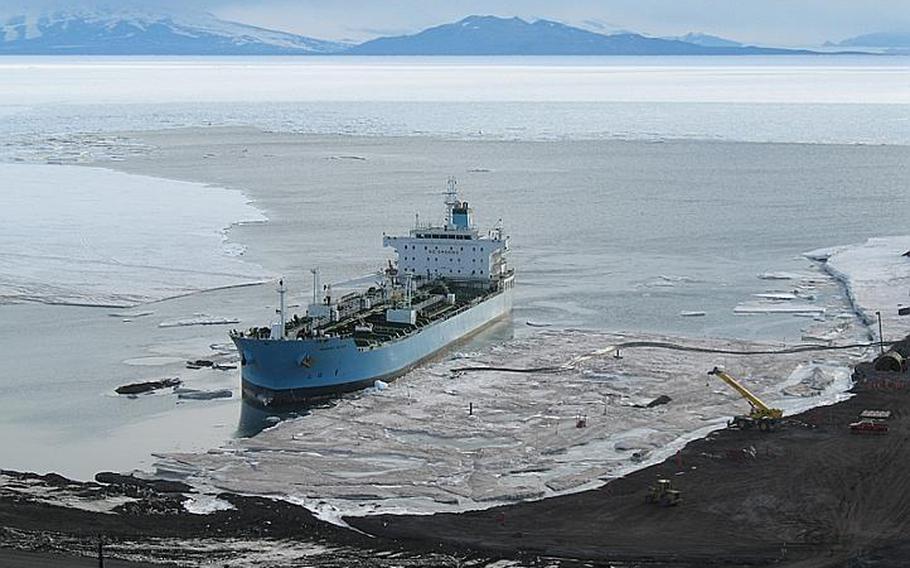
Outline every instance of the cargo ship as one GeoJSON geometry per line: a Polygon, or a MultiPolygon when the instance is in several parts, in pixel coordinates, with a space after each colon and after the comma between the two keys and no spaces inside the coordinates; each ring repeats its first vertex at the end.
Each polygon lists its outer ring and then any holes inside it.
{"type": "Polygon", "coordinates": [[[278,320],[269,326],[230,332],[241,358],[242,393],[246,400],[265,406],[302,403],[368,387],[398,377],[453,343],[510,314],[515,275],[508,263],[509,243],[501,222],[484,234],[474,225],[472,208],[458,197],[455,179],[449,178],[445,193],[445,218],[442,224],[421,224],[419,218],[406,236],[383,235],[383,245],[393,249],[397,258],[379,273],[379,280],[367,290],[334,297],[331,284],[320,287],[318,271],[313,270],[313,298],[304,316],[286,313],[286,287],[280,280],[278,320]]]}

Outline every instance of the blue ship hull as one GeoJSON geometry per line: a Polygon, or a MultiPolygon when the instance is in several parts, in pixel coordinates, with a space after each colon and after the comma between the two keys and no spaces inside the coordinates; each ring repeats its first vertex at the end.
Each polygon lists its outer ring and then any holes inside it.
{"type": "Polygon", "coordinates": [[[405,373],[454,342],[478,331],[511,311],[513,289],[509,287],[462,312],[443,320],[435,322],[399,339],[373,347],[358,347],[353,338],[313,338],[290,340],[259,339],[247,337],[233,337],[241,356],[242,364],[242,389],[244,398],[266,406],[301,402],[360,389],[374,384],[375,380],[390,380],[405,373]]]}

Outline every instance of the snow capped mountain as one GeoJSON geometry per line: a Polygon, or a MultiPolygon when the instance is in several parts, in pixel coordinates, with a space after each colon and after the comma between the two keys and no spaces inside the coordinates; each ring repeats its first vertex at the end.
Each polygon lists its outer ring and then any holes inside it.
{"type": "Polygon", "coordinates": [[[159,14],[131,8],[127,11],[105,10],[56,11],[48,13],[15,16],[0,22],[0,54],[88,54],[111,55],[254,55],[321,54],[335,53],[346,49],[347,45],[220,20],[209,14],[159,14]]]}
{"type": "Polygon", "coordinates": [[[412,35],[378,38],[353,47],[345,53],[365,55],[744,55],[801,53],[790,50],[744,46],[709,46],[672,39],[649,37],[630,32],[603,34],[544,19],[529,22],[519,18],[503,18],[492,16],[471,16],[458,22],[433,27],[412,35]]]}
{"type": "Polygon", "coordinates": [[[827,42],[825,46],[872,48],[898,51],[902,50],[905,52],[910,51],[910,31],[893,31],[891,32],[879,32],[866,34],[853,37],[837,42],[827,42]]]}
{"type": "Polygon", "coordinates": [[[691,32],[681,36],[667,38],[708,47],[740,47],[745,45],[739,42],[725,38],[713,35],[697,32],[691,32]]]}
{"type": "Polygon", "coordinates": [[[91,9],[61,9],[0,19],[0,54],[41,55],[299,55],[322,54],[368,55],[755,55],[809,53],[805,51],[755,47],[704,34],[690,34],[676,38],[657,38],[622,30],[607,22],[586,19],[580,27],[543,19],[532,21],[491,16],[470,16],[457,22],[436,26],[411,35],[378,38],[358,45],[322,40],[218,19],[210,14],[183,10],[164,13],[124,0],[132,5],[91,9]]]}

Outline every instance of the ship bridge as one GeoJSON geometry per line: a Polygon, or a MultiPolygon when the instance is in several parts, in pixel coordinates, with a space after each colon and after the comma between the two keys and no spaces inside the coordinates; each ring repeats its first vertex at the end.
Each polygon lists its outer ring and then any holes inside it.
{"type": "Polygon", "coordinates": [[[441,278],[492,283],[497,282],[509,272],[506,260],[508,249],[508,237],[504,236],[501,223],[484,235],[474,226],[472,210],[468,202],[459,199],[454,178],[449,178],[445,195],[445,222],[441,225],[422,225],[418,218],[408,236],[383,236],[383,245],[394,248],[398,257],[398,270],[401,275],[409,275],[416,279],[431,280],[441,278]]]}

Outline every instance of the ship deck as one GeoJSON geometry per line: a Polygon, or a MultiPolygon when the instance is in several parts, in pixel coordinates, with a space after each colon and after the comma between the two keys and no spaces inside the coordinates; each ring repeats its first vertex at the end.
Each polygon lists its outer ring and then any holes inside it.
{"type": "Polygon", "coordinates": [[[358,347],[363,348],[374,347],[406,336],[437,321],[446,319],[459,313],[482,301],[487,297],[495,294],[498,290],[485,287],[457,286],[449,286],[449,292],[455,294],[455,303],[451,304],[445,301],[445,297],[432,294],[420,295],[414,299],[418,301],[432,300],[435,295],[440,301],[417,311],[416,325],[388,322],[385,314],[388,304],[381,304],[368,310],[357,312],[339,321],[318,328],[321,332],[335,336],[348,337],[353,336],[358,347]],[[365,330],[366,325],[370,327],[369,331],[365,330]]]}
{"type": "MultiPolygon", "coordinates": [[[[389,322],[386,318],[386,309],[394,307],[392,303],[381,300],[381,296],[376,290],[345,296],[340,305],[350,306],[359,303],[361,299],[370,299],[371,307],[364,309],[343,309],[337,322],[320,322],[307,316],[291,315],[286,326],[286,337],[291,338],[332,337],[337,338],[353,337],[358,348],[369,349],[405,337],[435,322],[453,317],[501,291],[502,287],[499,282],[481,281],[447,281],[430,282],[416,291],[411,304],[417,311],[415,324],[389,322]],[[455,294],[454,304],[447,301],[446,294],[455,294]]],[[[241,335],[265,340],[270,337],[270,328],[263,327],[249,329],[241,335]]],[[[502,279],[511,277],[511,272],[502,279]]]]}

